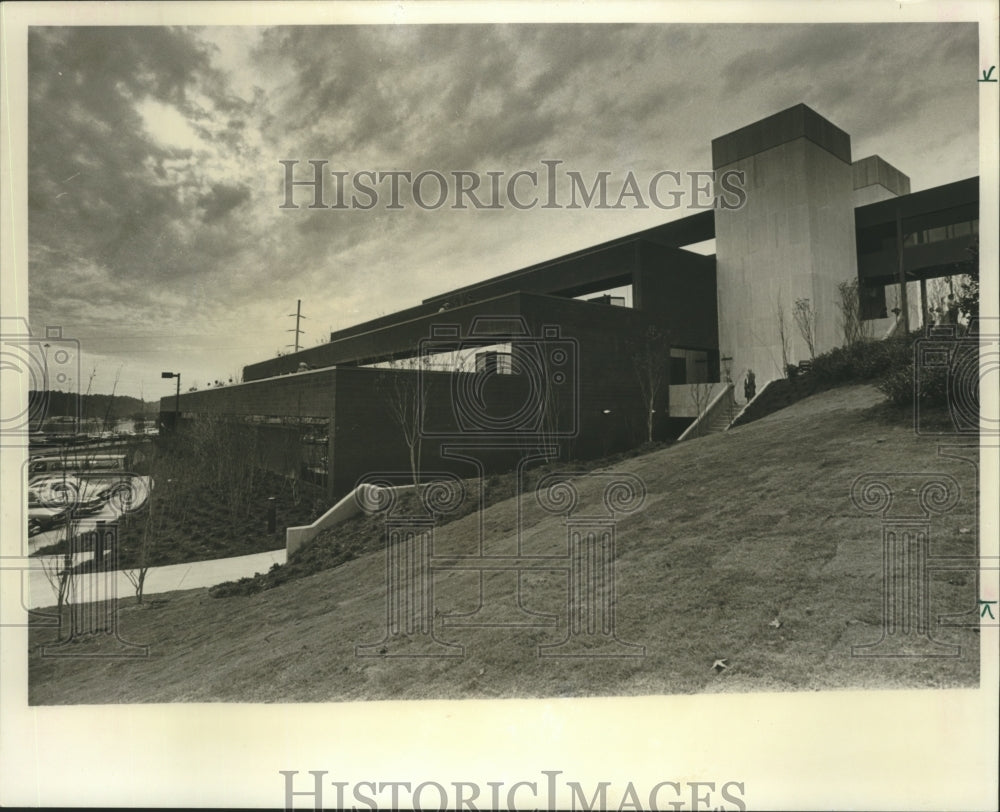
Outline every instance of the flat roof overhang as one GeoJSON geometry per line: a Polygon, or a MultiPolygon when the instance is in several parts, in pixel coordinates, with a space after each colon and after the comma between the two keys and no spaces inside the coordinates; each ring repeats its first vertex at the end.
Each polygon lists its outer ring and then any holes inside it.
{"type": "MultiPolygon", "coordinates": [[[[899,264],[896,246],[898,221],[904,235],[979,219],[979,177],[973,177],[940,186],[856,208],[855,218],[858,252],[858,276],[861,283],[872,286],[898,283],[899,264]]],[[[972,260],[970,248],[977,239],[975,235],[965,235],[928,243],[903,246],[903,269],[907,280],[929,279],[966,272],[972,260]]]]}
{"type": "Polygon", "coordinates": [[[464,305],[522,291],[572,298],[634,283],[636,273],[640,268],[639,251],[643,243],[651,243],[678,252],[678,262],[706,262],[706,256],[682,250],[681,245],[702,242],[715,237],[714,210],[707,210],[700,213],[590,247],[515,271],[427,298],[421,304],[330,333],[330,341],[334,342],[464,305]]]}
{"type": "MultiPolygon", "coordinates": [[[[976,239],[975,235],[954,238],[933,243],[903,247],[903,270],[908,281],[925,280],[969,272],[973,261],[972,247],[976,239]]],[[[871,286],[898,283],[898,261],[895,246],[876,252],[871,252],[859,255],[858,262],[859,281],[871,286]]]]}
{"type": "Polygon", "coordinates": [[[524,290],[561,296],[572,297],[620,286],[631,282],[631,271],[624,274],[614,266],[641,241],[652,242],[664,247],[680,250],[685,246],[707,241],[715,237],[714,209],[705,211],[589,247],[476,283],[451,290],[424,300],[425,305],[441,304],[465,298],[481,298],[518,290],[524,290]]]}
{"type": "Polygon", "coordinates": [[[855,208],[855,224],[858,231],[890,225],[895,228],[897,210],[904,221],[904,232],[909,221],[915,224],[915,230],[962,221],[962,217],[970,211],[978,218],[979,202],[979,176],[969,178],[855,208]],[[937,222],[953,210],[962,214],[952,221],[937,222]],[[928,225],[921,224],[928,218],[932,222],[928,225]]]}
{"type": "MultiPolygon", "coordinates": [[[[506,320],[510,325],[519,318],[526,320],[531,336],[540,335],[541,326],[559,325],[567,313],[591,325],[603,322],[611,335],[627,327],[648,323],[649,317],[640,311],[601,303],[593,303],[531,292],[519,291],[438,312],[426,313],[404,321],[398,321],[361,333],[350,335],[328,343],[246,366],[243,371],[244,382],[293,373],[304,363],[315,369],[337,366],[359,366],[391,360],[410,358],[421,355],[443,329],[452,330],[459,336],[469,336],[474,324],[482,325],[492,318],[495,326],[506,320]]],[[[489,336],[498,344],[518,337],[517,332],[498,329],[489,336]]]]}

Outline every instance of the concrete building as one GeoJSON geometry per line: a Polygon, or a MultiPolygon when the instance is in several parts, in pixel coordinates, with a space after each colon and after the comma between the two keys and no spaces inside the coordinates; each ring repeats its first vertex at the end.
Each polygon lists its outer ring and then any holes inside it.
{"type": "MultiPolygon", "coordinates": [[[[842,344],[841,284],[857,284],[863,312],[875,337],[882,337],[908,318],[912,328],[921,324],[925,280],[959,273],[978,234],[978,177],[911,194],[909,178],[877,154],[853,161],[849,135],[802,103],[712,141],[715,175],[732,170],[743,173],[746,202],[741,208],[708,210],[432,297],[408,309],[332,333],[329,343],[246,366],[241,384],[181,395],[179,423],[204,415],[222,415],[259,425],[261,461],[275,471],[324,481],[332,497],[342,495],[369,471],[408,469],[409,451],[394,403],[417,401],[423,468],[469,474],[511,465],[542,448],[557,448],[561,457],[590,458],[642,443],[651,431],[655,440],[677,437],[706,406],[703,387],[716,382],[718,393],[753,369],[759,387],[785,374],[785,367],[842,344]],[[716,255],[706,257],[685,248],[715,238],[716,255]],[[631,308],[608,292],[630,288],[631,308]],[[490,448],[470,463],[469,448],[490,448]]],[[[174,398],[163,398],[161,412],[173,412],[174,398]]]]}

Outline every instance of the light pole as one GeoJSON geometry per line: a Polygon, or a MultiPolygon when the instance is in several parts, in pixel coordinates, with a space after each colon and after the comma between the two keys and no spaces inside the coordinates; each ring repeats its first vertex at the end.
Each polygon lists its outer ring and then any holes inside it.
{"type": "Polygon", "coordinates": [[[175,401],[175,426],[179,419],[180,412],[179,407],[180,383],[181,375],[178,371],[177,373],[171,372],[161,372],[161,378],[164,379],[177,378],[175,401]]]}

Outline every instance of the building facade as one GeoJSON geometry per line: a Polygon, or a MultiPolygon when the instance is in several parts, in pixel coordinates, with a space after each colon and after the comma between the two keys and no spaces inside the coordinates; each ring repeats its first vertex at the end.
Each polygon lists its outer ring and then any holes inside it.
{"type": "MultiPolygon", "coordinates": [[[[372,471],[407,470],[415,426],[424,471],[447,470],[470,475],[516,464],[530,456],[596,457],[652,440],[674,439],[691,423],[695,388],[740,379],[751,369],[759,386],[785,375],[785,367],[843,344],[842,309],[845,284],[855,288],[872,335],[880,338],[905,323],[918,327],[927,307],[925,280],[960,273],[978,236],[978,178],[973,178],[912,194],[908,177],[877,154],[853,161],[849,135],[802,103],[712,141],[715,176],[731,170],[742,173],[745,202],[740,208],[708,210],[432,297],[408,309],[332,333],[326,344],[246,366],[240,384],[181,395],[177,426],[208,414],[255,423],[268,439],[260,444],[263,465],[284,474],[317,479],[335,499],[372,471]],[[716,254],[707,256],[686,248],[714,239],[716,254]]],[[[173,397],[161,401],[161,412],[173,412],[173,397]]]]}

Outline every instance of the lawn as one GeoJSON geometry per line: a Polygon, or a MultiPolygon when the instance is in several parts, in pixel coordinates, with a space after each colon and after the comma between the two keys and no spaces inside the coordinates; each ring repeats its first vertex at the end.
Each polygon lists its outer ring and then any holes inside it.
{"type": "MultiPolygon", "coordinates": [[[[539,648],[565,640],[570,596],[565,569],[484,572],[454,570],[448,566],[477,551],[480,530],[487,555],[566,557],[567,527],[564,517],[545,512],[530,492],[520,500],[522,532],[518,551],[518,499],[507,499],[434,529],[433,626],[437,639],[464,649],[462,657],[391,657],[403,641],[382,642],[386,632],[386,557],[383,551],[361,552],[343,564],[254,594],[214,598],[204,589],[151,596],[143,607],[123,598],[117,615],[121,639],[150,646],[146,658],[43,658],[40,649],[53,632],[36,626],[30,634],[29,699],[32,704],[197,701],[260,702],[389,699],[648,695],[724,691],[798,691],[827,689],[969,687],[979,685],[978,629],[934,626],[934,638],[961,647],[961,657],[855,658],[850,647],[877,641],[882,631],[882,550],[880,518],[855,508],[849,494],[857,476],[876,472],[949,474],[962,486],[957,505],[931,521],[932,555],[973,555],[976,536],[976,478],[973,464],[939,454],[940,437],[915,434],[908,421],[878,406],[882,396],[866,385],[823,392],[747,426],[615,462],[609,472],[638,476],[648,493],[641,510],[616,517],[615,610],[618,640],[644,648],[640,657],[539,657],[539,648]],[[509,625],[460,626],[452,622],[477,610],[485,620],[509,625]],[[357,657],[355,647],[366,644],[375,656],[357,657]],[[535,625],[545,613],[555,617],[555,625],[535,625]]],[[[974,572],[941,571],[929,577],[932,616],[975,609],[977,597],[974,572]]],[[[606,515],[601,476],[583,475],[574,480],[580,498],[576,517],[606,515]]],[[[69,644],[81,651],[115,653],[122,645],[108,636],[69,644]]],[[[585,640],[592,654],[611,651],[608,637],[596,633],[585,640]]],[[[893,504],[904,510],[908,491],[893,504]]]]}

